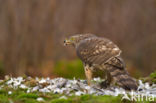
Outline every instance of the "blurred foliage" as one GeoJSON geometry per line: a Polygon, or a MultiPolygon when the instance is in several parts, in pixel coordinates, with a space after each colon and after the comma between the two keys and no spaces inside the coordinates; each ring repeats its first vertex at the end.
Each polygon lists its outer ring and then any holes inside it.
{"type": "MultiPolygon", "coordinates": [[[[53,70],[53,74],[60,77],[69,78],[71,79],[75,77],[75,78],[79,78],[83,79],[82,78],[84,79],[85,77],[85,73],[82,61],[79,59],[75,59],[77,60],[70,60],[72,61],[63,60],[56,62],[56,63],[53,70]]],[[[98,70],[97,70],[93,72],[93,77],[99,77],[104,78],[105,76],[105,75],[104,71],[98,70]]]]}
{"type": "MultiPolygon", "coordinates": [[[[64,47],[63,42],[64,38],[74,34],[81,33],[92,33],[104,37],[108,38],[118,45],[123,52],[122,54],[125,61],[130,64],[136,69],[141,72],[142,75],[147,76],[151,72],[156,69],[156,63],[155,65],[156,57],[156,12],[156,0],[0,0],[0,59],[3,63],[3,68],[5,69],[0,69],[0,76],[3,76],[3,73],[8,74],[15,76],[23,75],[25,74],[31,76],[46,76],[53,77],[53,73],[50,72],[51,70],[57,61],[62,62],[64,59],[73,60],[76,58],[75,52],[73,49],[64,47]]],[[[71,77],[72,73],[73,74],[78,77],[78,76],[83,77],[81,73],[83,70],[71,64],[69,66],[71,73],[67,73],[65,70],[57,72],[58,76],[62,75],[71,74],[65,77],[71,77]]],[[[135,73],[133,68],[131,73],[135,73]]],[[[80,67],[76,62],[73,63],[80,67]]],[[[67,66],[65,63],[69,63],[65,61],[64,65],[67,66]]]]}
{"type": "Polygon", "coordinates": [[[4,76],[5,72],[4,67],[4,65],[2,61],[0,61],[0,76],[4,76]]]}
{"type": "Polygon", "coordinates": [[[156,84],[156,71],[150,74],[150,78],[152,79],[152,82],[156,84]]]}
{"type": "Polygon", "coordinates": [[[68,60],[63,60],[56,62],[56,63],[53,70],[54,75],[56,75],[60,77],[69,78],[74,78],[72,77],[79,78],[84,78],[85,76],[82,62],[78,59],[77,60],[67,61],[68,60]]]}
{"type": "Polygon", "coordinates": [[[144,83],[147,82],[148,82],[152,85],[154,82],[156,85],[156,71],[152,73],[147,77],[144,77],[140,78],[144,83]]]}
{"type": "Polygon", "coordinates": [[[156,71],[152,73],[150,75],[151,78],[156,79],[156,71]]]}

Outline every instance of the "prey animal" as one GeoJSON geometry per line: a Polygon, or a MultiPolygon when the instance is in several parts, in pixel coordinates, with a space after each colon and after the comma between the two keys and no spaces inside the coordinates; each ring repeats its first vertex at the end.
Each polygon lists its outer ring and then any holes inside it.
{"type": "Polygon", "coordinates": [[[121,51],[118,46],[108,39],[107,39],[103,37],[99,37],[93,34],[77,34],[72,36],[71,36],[67,39],[64,41],[64,45],[72,45],[76,50],[77,56],[81,59],[83,63],[88,84],[90,85],[93,77],[93,72],[96,68],[97,69],[104,71],[107,75],[106,81],[103,83],[108,86],[107,87],[111,85],[113,85],[111,86],[117,85],[127,90],[137,90],[138,87],[137,84],[136,80],[129,75],[127,71],[123,60],[120,55],[121,53],[121,51]]]}

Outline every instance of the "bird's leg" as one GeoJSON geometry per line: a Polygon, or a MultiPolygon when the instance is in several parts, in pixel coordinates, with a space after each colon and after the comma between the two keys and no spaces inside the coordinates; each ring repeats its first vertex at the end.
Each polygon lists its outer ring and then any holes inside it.
{"type": "Polygon", "coordinates": [[[106,80],[108,85],[110,85],[112,81],[112,78],[109,72],[107,71],[106,70],[107,74],[106,72],[107,78],[106,80]]]}
{"type": "Polygon", "coordinates": [[[85,73],[87,80],[88,85],[91,85],[92,75],[93,75],[92,70],[88,67],[90,66],[85,66],[84,70],[85,68],[85,73]]]}
{"type": "Polygon", "coordinates": [[[102,89],[103,88],[108,88],[106,87],[110,86],[111,82],[112,82],[112,78],[109,72],[108,71],[104,71],[106,72],[106,80],[100,83],[102,89]]]}

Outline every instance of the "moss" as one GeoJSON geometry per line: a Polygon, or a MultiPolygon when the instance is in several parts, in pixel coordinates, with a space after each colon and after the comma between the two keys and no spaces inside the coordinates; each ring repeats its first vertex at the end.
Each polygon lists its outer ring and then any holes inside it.
{"type": "MultiPolygon", "coordinates": [[[[121,99],[121,97],[120,96],[116,97],[110,96],[100,96],[86,95],[81,95],[83,96],[78,96],[68,97],[68,99],[56,99],[51,101],[51,103],[118,103],[122,102],[121,99]]],[[[127,102],[123,101],[123,103],[130,103],[132,102],[127,102]]]]}
{"type": "Polygon", "coordinates": [[[151,78],[156,79],[156,71],[152,73],[150,75],[151,78]]]}
{"type": "Polygon", "coordinates": [[[91,99],[93,100],[89,102],[96,103],[94,102],[101,103],[117,103],[121,102],[121,98],[118,96],[119,97],[110,96],[104,95],[106,96],[96,96],[91,99]]]}
{"type": "Polygon", "coordinates": [[[52,103],[72,103],[74,102],[70,99],[55,99],[50,102],[52,103]]]}
{"type": "Polygon", "coordinates": [[[30,98],[37,99],[39,96],[37,94],[31,93],[23,93],[21,94],[18,95],[20,96],[16,97],[20,99],[21,98],[30,98]]]}
{"type": "MultiPolygon", "coordinates": [[[[131,101],[126,100],[122,100],[121,102],[121,96],[116,96],[118,97],[112,96],[106,96],[108,95],[102,96],[87,95],[77,96],[67,96],[66,95],[67,99],[59,99],[62,95],[55,94],[49,93],[41,94],[43,93],[23,93],[23,91],[19,90],[15,91],[12,91],[14,92],[10,95],[9,95],[5,93],[9,91],[2,91],[0,95],[0,103],[10,103],[10,101],[13,101],[15,103],[131,103],[131,101]],[[39,96],[40,97],[44,98],[45,101],[44,102],[40,102],[36,100],[39,96]]],[[[133,103],[143,103],[141,102],[134,102],[133,100],[133,103]]],[[[143,102],[146,103],[151,103],[149,102],[143,102]]]]}
{"type": "Polygon", "coordinates": [[[0,103],[9,103],[9,99],[8,96],[1,94],[0,95],[0,103]]]}
{"type": "Polygon", "coordinates": [[[7,94],[6,90],[1,89],[0,92],[0,94],[7,94]]]}
{"type": "Polygon", "coordinates": [[[41,103],[37,101],[37,100],[29,98],[21,98],[23,99],[15,100],[15,103],[41,103]]]}
{"type": "Polygon", "coordinates": [[[88,100],[92,98],[92,96],[90,95],[83,95],[79,98],[83,101],[88,100]]]}

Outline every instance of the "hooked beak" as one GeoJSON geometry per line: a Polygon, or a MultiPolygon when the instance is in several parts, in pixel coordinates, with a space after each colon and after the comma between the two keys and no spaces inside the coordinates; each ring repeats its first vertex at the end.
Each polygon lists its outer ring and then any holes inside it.
{"type": "Polygon", "coordinates": [[[65,41],[64,39],[64,46],[66,46],[71,44],[71,40],[66,39],[65,41]]]}

